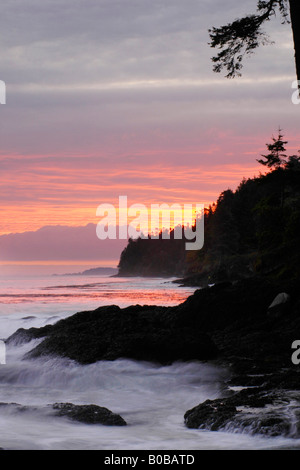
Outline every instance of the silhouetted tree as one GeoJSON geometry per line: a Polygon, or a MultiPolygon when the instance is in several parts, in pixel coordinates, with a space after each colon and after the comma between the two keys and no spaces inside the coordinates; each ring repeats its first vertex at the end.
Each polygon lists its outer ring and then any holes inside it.
{"type": "Polygon", "coordinates": [[[279,11],[282,18],[282,23],[290,23],[292,28],[294,42],[296,69],[297,79],[300,80],[300,0],[272,0],[264,1],[258,0],[257,7],[257,13],[249,15],[218,28],[214,27],[209,30],[211,40],[210,47],[222,49],[212,60],[215,64],[213,68],[214,72],[219,72],[224,68],[228,71],[226,78],[231,78],[241,75],[242,63],[244,56],[252,54],[257,47],[261,44],[266,44],[270,42],[268,37],[262,29],[262,25],[279,11]],[[289,20],[288,3],[290,12],[290,18],[289,20]]]}
{"type": "Polygon", "coordinates": [[[288,161],[286,162],[285,167],[286,169],[296,171],[300,171],[300,157],[296,155],[293,155],[288,157],[288,161]]]}
{"type": "Polygon", "coordinates": [[[278,134],[277,138],[272,137],[273,143],[266,145],[269,151],[269,154],[261,156],[265,158],[265,160],[259,159],[258,162],[270,168],[277,168],[281,167],[285,163],[285,159],[287,158],[285,146],[288,142],[283,140],[283,135],[281,134],[281,130],[279,127],[278,134]]]}

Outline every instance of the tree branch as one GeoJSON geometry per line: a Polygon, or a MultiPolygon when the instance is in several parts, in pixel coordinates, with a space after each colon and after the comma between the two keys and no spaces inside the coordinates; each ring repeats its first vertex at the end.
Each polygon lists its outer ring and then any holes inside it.
{"type": "Polygon", "coordinates": [[[245,55],[252,54],[257,47],[261,44],[270,44],[271,42],[266,34],[261,29],[262,24],[276,14],[276,7],[278,7],[284,22],[288,22],[287,0],[274,0],[264,1],[258,0],[257,9],[258,14],[252,14],[236,20],[224,26],[217,28],[208,29],[211,40],[210,47],[222,49],[212,60],[215,64],[213,68],[214,72],[219,72],[224,68],[228,71],[226,78],[233,78],[241,75],[240,71],[242,68],[242,62],[245,55]]]}

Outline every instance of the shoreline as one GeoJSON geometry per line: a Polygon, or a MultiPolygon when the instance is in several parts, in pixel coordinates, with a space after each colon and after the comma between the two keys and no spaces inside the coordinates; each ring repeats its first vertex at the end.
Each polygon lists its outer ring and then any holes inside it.
{"type": "Polygon", "coordinates": [[[271,281],[264,279],[253,278],[241,281],[225,282],[198,289],[182,303],[173,307],[132,305],[123,309],[117,306],[101,307],[93,311],[79,312],[54,324],[39,328],[20,329],[7,339],[8,343],[12,342],[24,343],[36,338],[43,340],[26,357],[41,357],[49,355],[56,355],[69,358],[83,364],[89,364],[101,360],[114,360],[120,358],[148,361],[162,365],[171,364],[176,361],[209,361],[229,370],[231,377],[225,384],[224,398],[201,403],[185,413],[185,425],[189,428],[198,428],[210,430],[221,430],[229,427],[252,426],[252,432],[270,435],[291,435],[300,438],[300,414],[292,403],[300,403],[299,381],[300,367],[291,362],[291,344],[300,337],[300,298],[297,281],[271,281]],[[287,410],[292,410],[294,422],[291,432],[291,423],[287,419],[287,410]],[[278,302],[272,305],[279,294],[284,294],[278,302]],[[261,411],[258,416],[254,412],[258,407],[261,411]],[[240,413],[241,407],[249,411],[240,413]],[[277,403],[282,403],[279,411],[277,403]]]}

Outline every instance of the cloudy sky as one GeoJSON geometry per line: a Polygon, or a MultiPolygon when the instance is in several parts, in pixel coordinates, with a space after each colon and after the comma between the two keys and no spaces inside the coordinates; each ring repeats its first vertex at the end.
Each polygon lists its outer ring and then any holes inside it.
{"type": "Polygon", "coordinates": [[[235,189],[243,177],[250,177],[264,170],[256,161],[279,126],[283,129],[290,154],[299,149],[299,106],[291,104],[292,83],[296,78],[290,25],[281,25],[279,18],[271,20],[266,28],[275,44],[261,47],[251,58],[245,60],[242,78],[229,80],[212,71],[211,57],[215,52],[209,46],[208,28],[228,23],[238,17],[255,11],[257,0],[214,0],[64,0],[3,0],[1,4],[1,79],[6,83],[7,103],[0,106],[0,125],[1,209],[0,235],[37,230],[46,225],[84,226],[90,223],[97,223],[96,210],[100,203],[117,204],[119,195],[127,195],[129,203],[212,203],[225,188],[235,189]]]}

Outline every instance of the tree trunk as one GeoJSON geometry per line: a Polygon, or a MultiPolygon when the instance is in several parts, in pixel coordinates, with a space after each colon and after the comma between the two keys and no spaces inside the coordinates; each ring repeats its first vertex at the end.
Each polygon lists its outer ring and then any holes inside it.
{"type": "Polygon", "coordinates": [[[300,0],[289,0],[290,8],[290,13],[294,44],[295,54],[296,71],[298,83],[298,88],[300,91],[300,0]]]}

